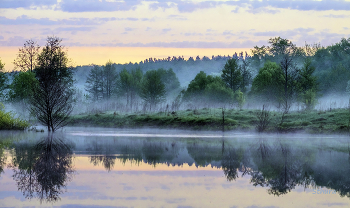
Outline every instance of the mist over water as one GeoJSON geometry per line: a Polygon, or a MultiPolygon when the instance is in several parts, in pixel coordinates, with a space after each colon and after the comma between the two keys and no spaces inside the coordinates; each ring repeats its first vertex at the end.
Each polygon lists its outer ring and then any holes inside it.
{"type": "Polygon", "coordinates": [[[20,132],[5,131],[0,137],[0,165],[2,169],[0,176],[0,188],[1,206],[25,206],[42,205],[67,206],[75,204],[94,206],[112,206],[116,203],[122,206],[174,206],[206,206],[211,202],[221,207],[239,206],[244,207],[262,204],[269,206],[281,206],[293,202],[293,206],[311,206],[312,201],[317,200],[320,207],[327,207],[329,203],[349,205],[350,190],[346,187],[349,181],[349,153],[348,146],[350,139],[346,136],[291,134],[254,134],[234,132],[226,132],[222,135],[216,132],[167,130],[163,129],[128,129],[120,130],[104,128],[67,128],[48,137],[46,133],[20,132]],[[254,201],[248,199],[254,196],[254,201]],[[30,175],[32,180],[27,180],[30,175]],[[238,200],[243,198],[248,200],[238,200]]]}

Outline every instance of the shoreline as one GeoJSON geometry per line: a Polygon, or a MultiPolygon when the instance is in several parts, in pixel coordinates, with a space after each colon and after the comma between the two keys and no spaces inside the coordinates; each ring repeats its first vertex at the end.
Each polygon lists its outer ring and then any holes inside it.
{"type": "MultiPolygon", "coordinates": [[[[120,128],[148,128],[192,130],[223,131],[223,126],[222,109],[211,109],[203,108],[203,109],[177,111],[175,115],[170,112],[164,112],[141,114],[121,114],[117,112],[109,112],[90,114],[83,114],[71,116],[68,126],[77,127],[97,127],[120,128]]],[[[350,132],[350,113],[348,109],[334,109],[330,111],[313,111],[307,112],[303,111],[297,112],[292,112],[284,115],[283,122],[281,122],[283,114],[279,112],[273,111],[269,111],[270,123],[263,133],[299,133],[301,132],[311,134],[346,134],[350,132]]],[[[259,121],[257,115],[261,110],[250,110],[244,109],[242,110],[230,109],[225,110],[224,131],[230,131],[235,130],[243,132],[253,131],[257,132],[256,128],[259,121]]]]}

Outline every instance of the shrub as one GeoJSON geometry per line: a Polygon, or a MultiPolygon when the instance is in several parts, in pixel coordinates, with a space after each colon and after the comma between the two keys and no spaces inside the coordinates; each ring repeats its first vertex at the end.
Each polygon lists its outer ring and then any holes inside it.
{"type": "Polygon", "coordinates": [[[10,112],[5,112],[4,110],[4,106],[1,102],[0,105],[0,130],[23,130],[29,126],[28,122],[19,118],[14,118],[14,114],[10,112]]]}

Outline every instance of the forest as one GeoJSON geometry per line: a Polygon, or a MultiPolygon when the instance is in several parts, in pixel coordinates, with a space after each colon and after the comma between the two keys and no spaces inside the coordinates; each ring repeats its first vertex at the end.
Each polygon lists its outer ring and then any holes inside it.
{"type": "Polygon", "coordinates": [[[4,107],[0,107],[0,129],[22,129],[38,123],[47,127],[50,132],[67,125],[126,127],[155,126],[160,127],[222,130],[231,129],[266,131],[290,131],[307,130],[311,132],[348,132],[350,128],[349,94],[350,90],[350,39],[343,38],[337,43],[327,46],[316,44],[305,44],[305,46],[296,46],[292,41],[279,37],[269,38],[267,45],[253,47],[252,51],[208,57],[191,57],[187,60],[182,57],[150,58],[137,63],[115,64],[109,59],[104,66],[94,65],[72,67],[68,57],[68,53],[58,37],[48,37],[46,46],[41,47],[31,40],[26,42],[19,52],[14,62],[16,69],[11,72],[4,72],[5,64],[0,62],[0,97],[5,106],[12,108],[14,112],[5,112],[4,107]]]}

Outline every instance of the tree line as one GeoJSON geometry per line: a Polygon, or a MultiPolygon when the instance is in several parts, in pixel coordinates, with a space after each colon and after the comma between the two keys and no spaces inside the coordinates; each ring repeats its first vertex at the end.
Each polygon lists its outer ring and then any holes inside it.
{"type": "MultiPolygon", "coordinates": [[[[172,94],[171,106],[175,111],[184,103],[191,107],[220,106],[235,105],[241,109],[245,102],[251,102],[256,101],[273,104],[287,113],[293,104],[297,102],[302,104],[307,111],[313,109],[317,103],[317,98],[329,92],[345,93],[350,87],[348,83],[350,79],[350,39],[343,38],[339,43],[326,47],[317,44],[298,47],[289,40],[278,37],[269,39],[267,46],[256,46],[252,49],[251,54],[241,52],[232,56],[213,56],[211,60],[207,57],[184,60],[183,57],[175,57],[162,60],[154,59],[134,64],[130,63],[125,65],[115,64],[109,61],[103,66],[92,65],[85,82],[86,98],[89,102],[99,102],[103,100],[113,100],[123,98],[129,109],[142,103],[144,109],[153,111],[160,103],[164,103],[167,95],[172,94]],[[195,71],[186,66],[198,66],[199,71],[185,88],[180,88],[178,73],[190,74],[195,71]],[[210,73],[220,69],[218,76],[210,73]]],[[[31,40],[27,41],[19,51],[14,63],[19,72],[14,74],[9,85],[8,73],[3,73],[4,65],[0,59],[0,94],[3,99],[12,102],[22,102],[27,104],[30,111],[40,122],[47,126],[49,131],[54,131],[65,124],[77,99],[76,86],[74,75],[81,67],[74,68],[70,66],[66,50],[61,44],[61,39],[54,37],[48,37],[46,45],[41,47],[31,40]]]]}

